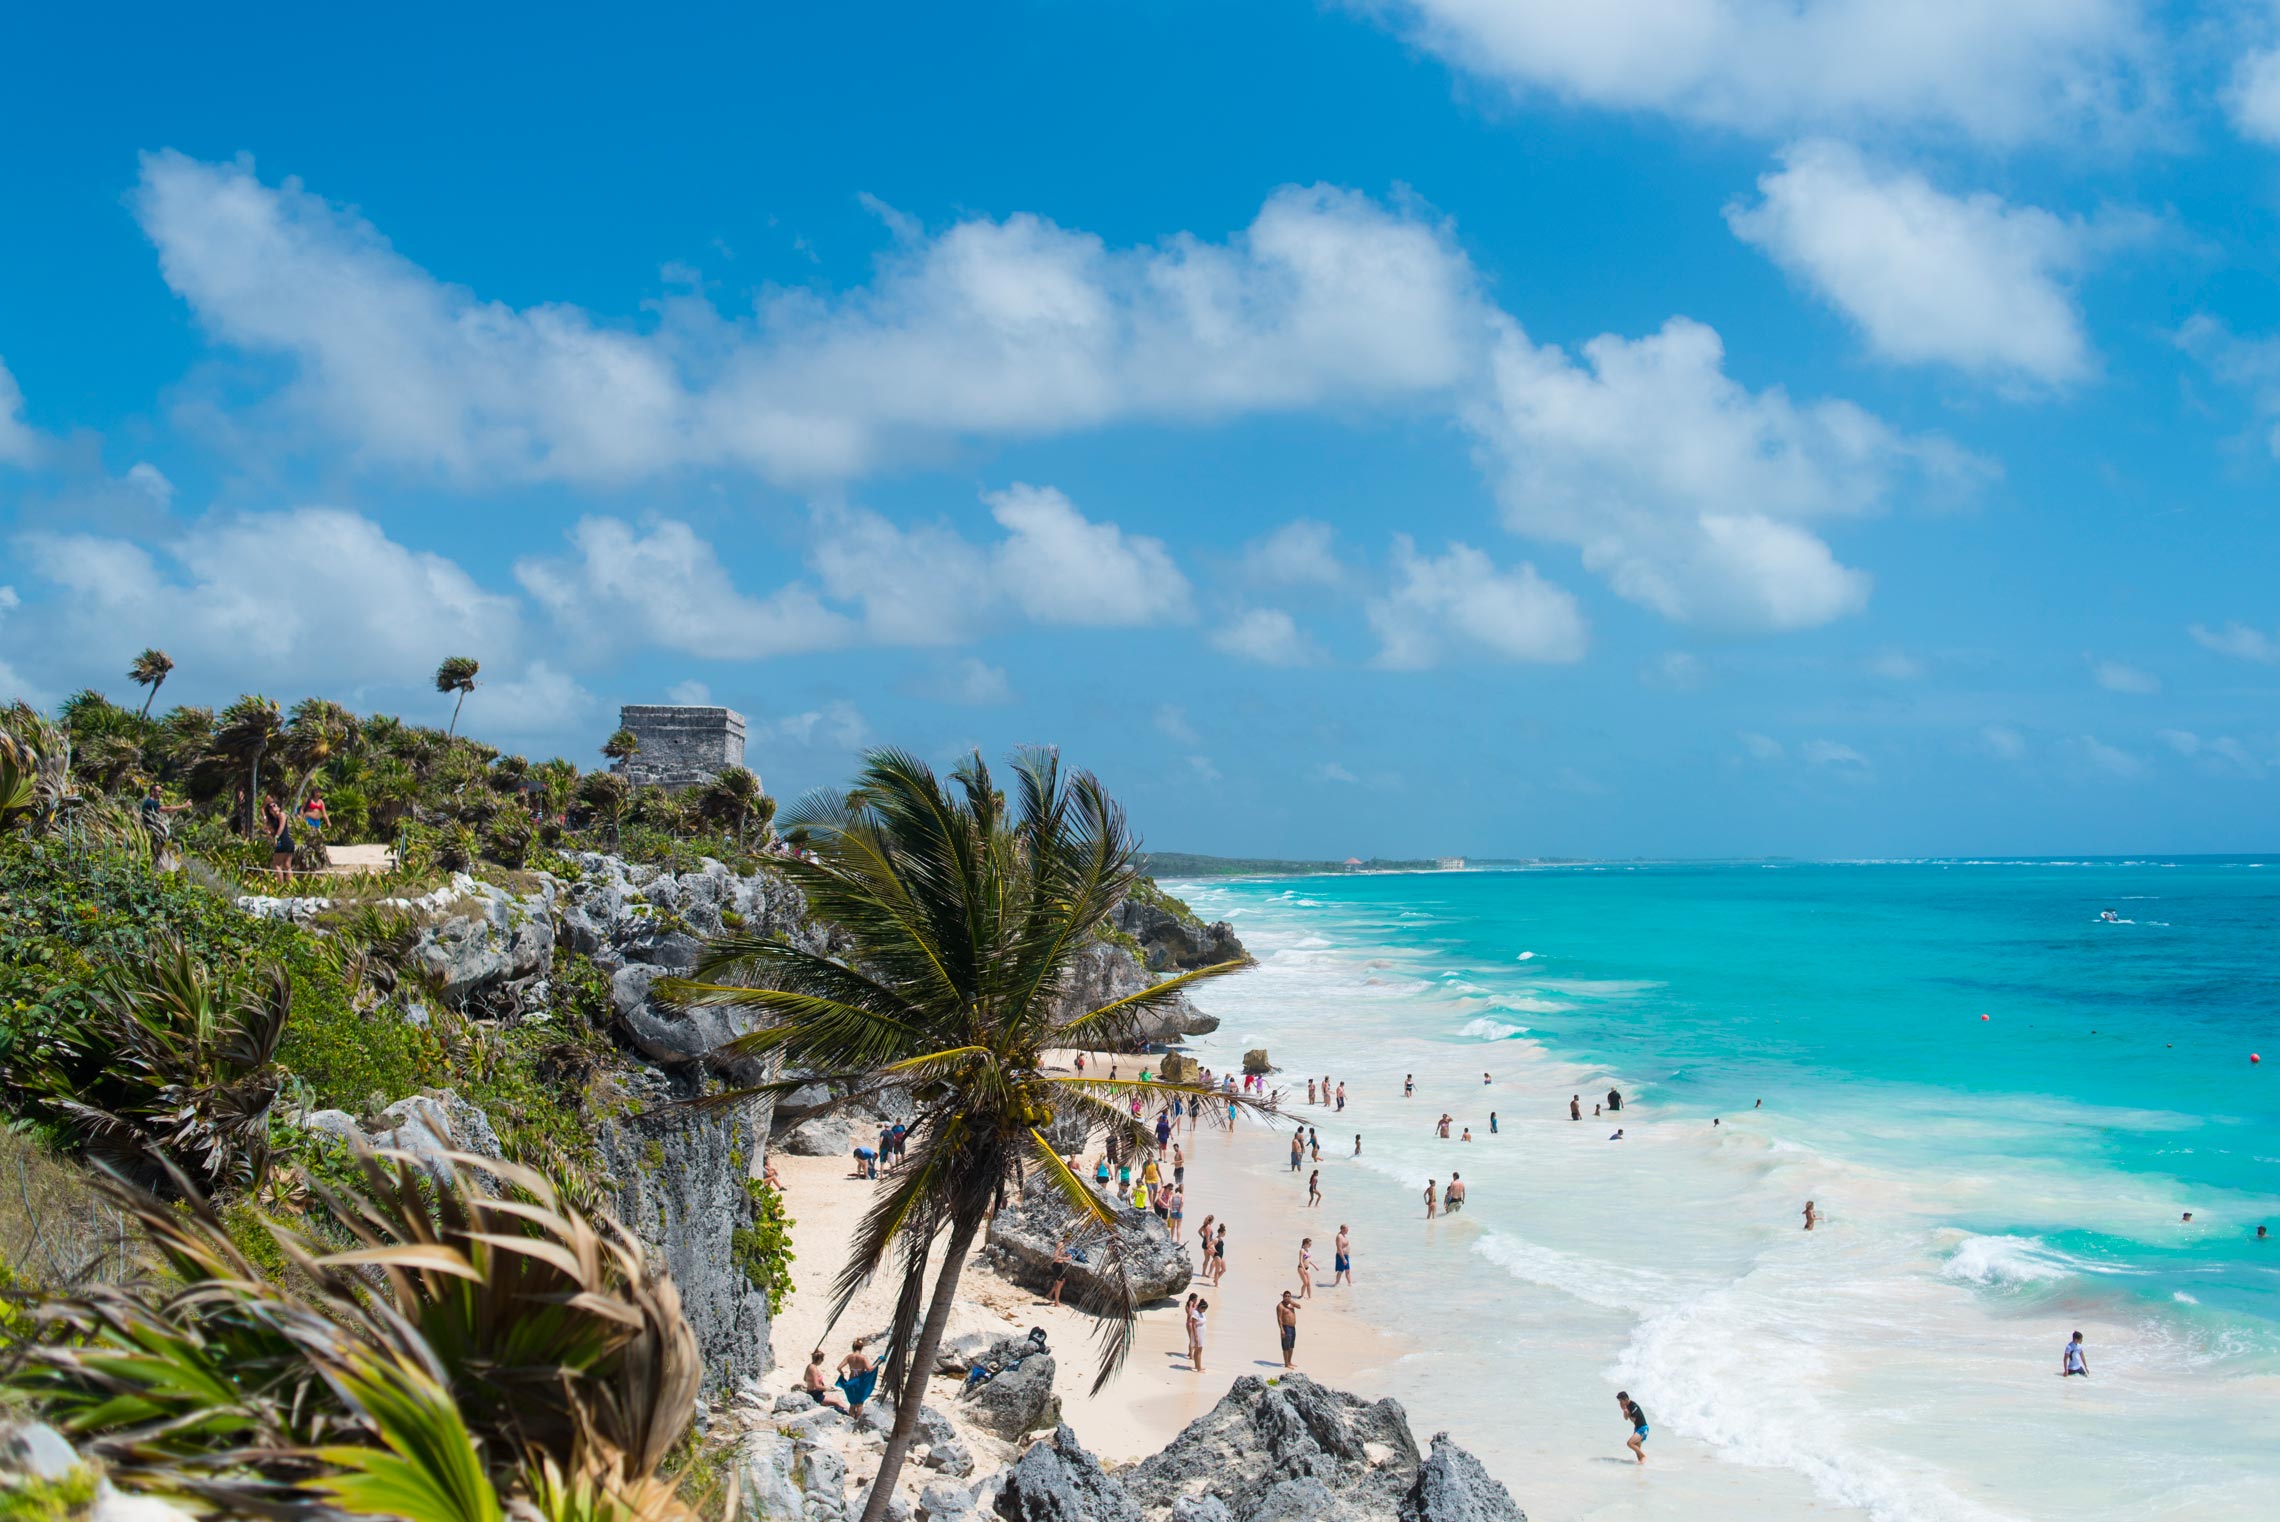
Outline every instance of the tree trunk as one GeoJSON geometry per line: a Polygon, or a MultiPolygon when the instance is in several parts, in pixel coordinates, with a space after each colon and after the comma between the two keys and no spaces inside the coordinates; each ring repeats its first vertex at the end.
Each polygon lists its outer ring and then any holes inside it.
{"type": "Polygon", "coordinates": [[[467,689],[461,688],[455,703],[454,712],[447,731],[447,735],[455,735],[456,723],[467,689]]]}
{"type": "Polygon", "coordinates": [[[961,1217],[955,1224],[924,1321],[898,1396],[895,1421],[882,1456],[880,1470],[865,1505],[860,1522],[882,1522],[911,1441],[968,1252],[981,1222],[961,1217]]]}
{"type": "Polygon", "coordinates": [[[249,771],[247,830],[249,838],[258,837],[259,775],[262,761],[265,757],[265,748],[255,750],[249,771]]]}
{"type": "Polygon", "coordinates": [[[139,716],[147,719],[149,712],[158,690],[165,678],[162,676],[152,683],[146,696],[146,700],[139,716]]]}

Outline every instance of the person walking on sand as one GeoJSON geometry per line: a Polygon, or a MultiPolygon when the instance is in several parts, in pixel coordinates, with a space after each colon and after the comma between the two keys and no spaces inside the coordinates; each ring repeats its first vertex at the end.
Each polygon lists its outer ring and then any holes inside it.
{"type": "Polygon", "coordinates": [[[1191,1324],[1191,1370],[1199,1374],[1204,1371],[1203,1356],[1209,1306],[1208,1300],[1198,1298],[1191,1324]]]}
{"type": "Polygon", "coordinates": [[[1172,1146],[1173,1178],[1175,1185],[1184,1185],[1185,1164],[1184,1159],[1184,1150],[1176,1143],[1172,1146]]]}
{"type": "Polygon", "coordinates": [[[1341,1223],[1334,1241],[1334,1272],[1333,1287],[1343,1284],[1350,1286],[1352,1282],[1350,1244],[1350,1234],[1347,1226],[1341,1223]]]}
{"type": "Polygon", "coordinates": [[[1805,1204],[1803,1210],[1803,1229],[1808,1232],[1814,1230],[1817,1220],[1815,1201],[1809,1200],[1805,1204]]]}
{"type": "Polygon", "coordinates": [[[1300,1298],[1310,1298],[1312,1293],[1312,1279],[1314,1264],[1311,1253],[1311,1237],[1302,1239],[1297,1264],[1297,1271],[1300,1283],[1300,1298]]]}
{"type": "Polygon", "coordinates": [[[1431,1220],[1438,1215],[1437,1181],[1430,1179],[1423,1193],[1426,1219],[1431,1220]]]}
{"type": "Polygon", "coordinates": [[[1064,1236],[1057,1242],[1052,1261],[1054,1280],[1047,1300],[1050,1305],[1057,1307],[1061,1304],[1062,1293],[1072,1260],[1068,1238],[1064,1236]]]}
{"type": "Polygon", "coordinates": [[[1616,1398],[1625,1419],[1632,1427],[1632,1433],[1625,1444],[1635,1455],[1638,1463],[1645,1464],[1644,1443],[1650,1433],[1646,1416],[1640,1406],[1628,1396],[1628,1392],[1618,1391],[1616,1398]]]}
{"type": "Polygon", "coordinates": [[[1294,1133],[1290,1149],[1290,1171],[1295,1172],[1302,1170],[1304,1158],[1304,1139],[1302,1133],[1294,1133]]]}
{"type": "Polygon", "coordinates": [[[1320,1169],[1315,1169],[1310,1176],[1308,1205],[1310,1208],[1319,1206],[1322,1198],[1320,1183],[1320,1169]]]}
{"type": "Polygon", "coordinates": [[[1300,1306],[1291,1291],[1284,1290],[1275,1310],[1283,1359],[1283,1365],[1286,1370],[1294,1369],[1293,1360],[1297,1334],[1297,1318],[1300,1306]]]}
{"type": "Polygon", "coordinates": [[[2089,1376],[2083,1342],[2083,1334],[2077,1329],[2062,1349],[2062,1377],[2089,1376]]]}

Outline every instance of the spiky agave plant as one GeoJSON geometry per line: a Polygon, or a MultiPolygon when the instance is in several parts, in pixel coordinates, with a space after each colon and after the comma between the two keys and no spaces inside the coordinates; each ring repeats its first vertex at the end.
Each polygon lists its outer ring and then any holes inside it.
{"type": "MultiPolygon", "coordinates": [[[[1123,1083],[1047,1070],[1050,1047],[1120,1047],[1139,1039],[1141,1016],[1171,1004],[1184,990],[1247,965],[1236,960],[1187,972],[1067,1018],[1062,1001],[1078,953],[1138,878],[1138,846],[1120,809],[1089,772],[1063,778],[1055,752],[1029,751],[1015,759],[1016,803],[1010,808],[978,754],[943,782],[916,757],[892,750],[872,752],[852,792],[811,794],[785,821],[805,833],[815,860],[787,860],[781,868],[818,917],[845,929],[854,946],[845,960],[751,933],[716,938],[691,979],[657,985],[659,995],[682,1003],[747,1009],[771,1023],[715,1051],[721,1060],[768,1061],[859,1090],[908,1084],[918,1105],[910,1157],[863,1219],[834,1288],[834,1317],[879,1270],[901,1281],[883,1382],[897,1393],[897,1415],[863,1519],[878,1522],[891,1499],[968,1253],[992,1204],[1024,1168],[1050,1177],[1079,1221],[1101,1234],[1103,1261],[1085,1307],[1102,1317],[1096,1390],[1113,1375],[1130,1347],[1135,1307],[1122,1266],[1115,1211],[1066,1165],[1045,1130],[1059,1119],[1124,1136],[1138,1150],[1152,1151],[1154,1138],[1117,1100],[1205,1094],[1197,1085],[1123,1083]],[[929,1256],[940,1242],[943,1254],[929,1290],[929,1256]]],[[[790,1081],[713,1096],[699,1105],[735,1104],[790,1081]]]]}
{"type": "Polygon", "coordinates": [[[497,1522],[505,1512],[555,1521],[685,1517],[655,1476],[692,1418],[701,1365],[672,1285],[620,1226],[569,1206],[543,1175],[492,1159],[452,1156],[438,1177],[406,1154],[358,1152],[362,1188],[313,1187],[318,1200],[307,1235],[266,1219],[257,1228],[294,1269],[281,1282],[263,1277],[186,1176],[179,1207],[114,1175],[102,1187],[141,1227],[168,1272],[147,1284],[93,1286],[38,1308],[49,1333],[0,1379],[33,1398],[123,1485],[191,1499],[221,1514],[313,1518],[344,1512],[431,1522],[497,1522]],[[318,1237],[354,1245],[321,1251],[318,1237]]]}
{"type": "Polygon", "coordinates": [[[240,989],[205,965],[181,941],[161,938],[140,958],[108,964],[96,974],[88,1015],[50,1037],[22,1075],[29,1090],[86,1134],[91,1149],[128,1170],[148,1170],[156,1158],[166,1157],[207,1183],[257,1183],[268,1165],[268,1117],[285,1078],[274,1058],[290,1013],[291,987],[282,970],[269,967],[240,989]]]}

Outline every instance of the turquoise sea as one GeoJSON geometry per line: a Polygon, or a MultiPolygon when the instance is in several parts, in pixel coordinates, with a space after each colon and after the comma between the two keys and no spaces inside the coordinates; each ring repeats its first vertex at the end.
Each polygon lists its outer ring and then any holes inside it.
{"type": "Polygon", "coordinates": [[[1346,1308],[1424,1344],[1387,1377],[1424,1430],[1445,1425],[1484,1454],[1538,1519],[1865,1514],[1880,1518],[2280,1517],[2280,858],[1606,865],[1178,884],[1205,916],[1231,919],[1261,962],[1200,1001],[1224,1021],[1202,1044],[1207,1062],[1266,1046],[1301,1102],[1302,1117],[1321,1130],[1329,1212],[1356,1227],[1358,1281],[1346,1308]],[[1609,1462],[1620,1451],[1611,1392],[1632,1392],[1655,1424],[1643,1472],[1609,1462]],[[1472,1200],[1465,1214],[1427,1227],[1418,1192],[1461,1170],[1472,1200]],[[1347,1112],[1303,1110],[1304,1078],[1325,1073],[1349,1087],[1347,1112]],[[2057,1377],[2062,1344],[2078,1328],[2091,1351],[2088,1380],[2057,1377]],[[1446,1110],[1474,1140],[1438,1141],[1432,1123],[1446,1110]],[[1625,1096],[1620,1116],[1592,1118],[1611,1085],[1625,1096]],[[1823,1213],[1813,1233],[1799,1229],[1811,1198],[1823,1213]]]}

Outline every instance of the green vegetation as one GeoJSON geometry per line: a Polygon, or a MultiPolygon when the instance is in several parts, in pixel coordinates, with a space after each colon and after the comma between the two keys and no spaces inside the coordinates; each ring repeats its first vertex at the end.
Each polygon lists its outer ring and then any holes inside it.
{"type": "MultiPolygon", "coordinates": [[[[91,1285],[41,1307],[58,1334],[19,1350],[0,1382],[35,1404],[125,1487],[183,1499],[207,1514],[302,1519],[344,1514],[429,1522],[501,1522],[508,1513],[545,1522],[693,1522],[664,1468],[684,1448],[702,1368],[672,1284],[639,1248],[590,1218],[536,1171],[497,1164],[503,1197],[463,1171],[435,1181],[408,1161],[389,1166],[366,1157],[352,1186],[319,1188],[299,1230],[254,1217],[233,1226],[186,1179],[176,1202],[112,1180],[102,1186],[167,1267],[163,1282],[91,1285]]],[[[78,1503],[71,1494],[9,1494],[10,1515],[69,1517],[78,1503]]]]}
{"type": "Polygon", "coordinates": [[[101,1473],[94,1465],[80,1464],[55,1481],[18,1471],[0,1473],[0,1522],[77,1522],[91,1515],[101,1487],[101,1473]]]}
{"type": "Polygon", "coordinates": [[[793,1286],[791,1265],[795,1258],[791,1245],[792,1218],[787,1213],[780,1193],[761,1180],[746,1180],[752,1215],[750,1222],[731,1233],[733,1258],[754,1288],[767,1293],[771,1315],[779,1314],[789,1300],[793,1286]]]}
{"type": "MultiPolygon", "coordinates": [[[[1024,753],[1003,793],[977,755],[945,781],[905,752],[872,753],[850,794],[811,797],[785,820],[806,835],[815,859],[788,859],[780,870],[853,944],[846,961],[743,931],[715,939],[693,979],[659,985],[684,1005],[750,1008],[770,1022],[715,1054],[745,1060],[775,1057],[798,1072],[868,1073],[913,1087],[923,1117],[910,1155],[863,1220],[835,1285],[834,1317],[875,1274],[902,1281],[882,1381],[898,1393],[897,1414],[862,1521],[880,1522],[908,1450],[967,1255],[989,1210],[1022,1168],[1042,1170],[1099,1240],[1105,1271],[1087,1305],[1107,1326],[1096,1388],[1115,1372],[1129,1349],[1135,1307],[1118,1271],[1114,1215],[1066,1165],[1043,1131],[1060,1112],[1150,1147],[1153,1139],[1100,1083],[1044,1070],[1045,1047],[1080,1040],[1111,1050],[1135,1035],[1139,1019],[1203,980],[1238,970],[1232,962],[1181,973],[1063,1023],[1048,992],[1138,877],[1137,851],[1121,811],[1089,773],[1064,778],[1052,752],[1024,753]],[[942,1244],[938,1277],[929,1277],[929,1257],[942,1244]]],[[[751,1090],[698,1101],[706,1106],[739,1103],[751,1090]]]]}

